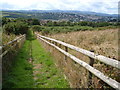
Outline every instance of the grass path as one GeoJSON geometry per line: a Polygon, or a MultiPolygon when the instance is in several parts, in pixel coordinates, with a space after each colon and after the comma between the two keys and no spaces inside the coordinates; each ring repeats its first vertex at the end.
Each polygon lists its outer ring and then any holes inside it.
{"type": "Polygon", "coordinates": [[[35,83],[35,87],[50,88],[65,88],[69,87],[68,83],[67,82],[64,78],[62,74],[58,68],[56,68],[56,67],[51,56],[50,57],[50,53],[46,52],[45,51],[42,47],[37,40],[33,40],[32,43],[32,51],[33,63],[33,67],[35,68],[33,68],[35,83]]]}
{"type": "Polygon", "coordinates": [[[29,34],[28,40],[26,40],[24,45],[23,46],[20,50],[17,56],[15,57],[16,61],[14,64],[12,69],[11,70],[11,71],[7,77],[6,80],[3,85],[5,89],[6,88],[69,88],[69,84],[68,83],[63,76],[60,70],[55,65],[53,59],[50,55],[50,53],[46,52],[39,42],[39,41],[33,38],[32,33],[31,36],[29,34]]]}

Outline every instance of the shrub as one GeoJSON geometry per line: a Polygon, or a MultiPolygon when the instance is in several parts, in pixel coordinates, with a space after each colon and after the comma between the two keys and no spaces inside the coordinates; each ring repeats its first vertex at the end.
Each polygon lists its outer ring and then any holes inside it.
{"type": "Polygon", "coordinates": [[[2,23],[2,25],[6,24],[10,22],[10,19],[8,18],[2,17],[1,25],[2,23]]]}
{"type": "Polygon", "coordinates": [[[32,19],[32,25],[40,25],[40,24],[38,19],[32,19]]]}
{"type": "Polygon", "coordinates": [[[34,31],[42,31],[42,29],[40,25],[35,25],[30,28],[34,31]]]}
{"type": "Polygon", "coordinates": [[[13,33],[18,35],[19,34],[26,34],[28,30],[28,25],[26,23],[22,22],[11,22],[4,25],[4,31],[8,33],[9,35],[9,33],[13,33]]]}

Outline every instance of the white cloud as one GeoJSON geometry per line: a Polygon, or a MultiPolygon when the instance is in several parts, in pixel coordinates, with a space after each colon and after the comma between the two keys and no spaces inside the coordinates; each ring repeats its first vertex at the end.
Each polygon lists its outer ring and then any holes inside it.
{"type": "Polygon", "coordinates": [[[5,9],[23,9],[21,10],[28,9],[26,10],[31,9],[47,10],[57,9],[64,10],[73,10],[88,11],[98,12],[107,13],[113,13],[111,14],[117,13],[117,11],[118,5],[117,5],[119,0],[113,0],[115,1],[109,0],[2,0],[1,4],[4,5],[0,8],[5,9]],[[9,7],[10,6],[12,7],[9,7]]]}

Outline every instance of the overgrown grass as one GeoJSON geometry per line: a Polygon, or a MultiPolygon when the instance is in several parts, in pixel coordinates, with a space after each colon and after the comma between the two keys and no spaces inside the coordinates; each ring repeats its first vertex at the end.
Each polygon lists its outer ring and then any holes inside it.
{"type": "Polygon", "coordinates": [[[108,57],[115,58],[117,59],[118,55],[117,57],[118,49],[118,29],[105,29],[107,30],[89,31],[85,31],[73,32],[65,34],[63,32],[62,34],[48,35],[48,37],[49,37],[60,40],[66,42],[70,44],[72,44],[81,48],[83,48],[87,50],[94,50],[96,54],[97,53],[108,57]]]}
{"type": "Polygon", "coordinates": [[[8,36],[8,34],[3,32],[1,35],[2,35],[2,45],[4,45],[8,43],[10,41],[11,41],[17,37],[19,37],[19,35],[17,35],[17,36],[13,34],[9,34],[8,36]]]}
{"type": "MultiPolygon", "coordinates": [[[[106,29],[108,30],[89,31],[85,31],[73,32],[65,34],[65,33],[53,35],[49,35],[47,36],[55,39],[60,40],[62,41],[76,46],[90,51],[91,50],[95,51],[93,52],[99,55],[103,55],[109,58],[113,58],[114,59],[119,60],[118,55],[118,29],[106,29]]],[[[118,82],[120,81],[119,76],[120,75],[115,73],[119,72],[119,70],[112,67],[108,65],[106,65],[96,60],[94,63],[94,67],[106,75],[118,81],[118,82]]],[[[82,55],[79,53],[72,50],[68,50],[69,52],[70,53],[74,55],[82,60],[86,60],[87,62],[87,58],[82,55]]],[[[89,58],[88,59],[89,61],[89,58]]]]}
{"type": "Polygon", "coordinates": [[[29,45],[30,41],[26,41],[24,45],[17,55],[14,59],[15,59],[15,61],[12,68],[11,67],[11,72],[9,72],[9,73],[3,82],[3,88],[32,88],[33,86],[34,80],[33,82],[32,66],[33,68],[32,64],[28,63],[28,59],[30,58],[29,53],[29,47],[30,47],[29,45]]]}
{"type": "Polygon", "coordinates": [[[55,64],[54,63],[53,59],[50,55],[50,53],[46,52],[45,51],[42,47],[37,40],[33,40],[35,41],[32,41],[32,56],[34,61],[33,62],[34,68],[33,73],[34,71],[34,76],[36,79],[35,87],[40,88],[69,88],[69,84],[68,83],[64,78],[60,70],[61,69],[56,68],[55,64]],[[38,68],[36,70],[36,67],[40,67],[38,68]]]}

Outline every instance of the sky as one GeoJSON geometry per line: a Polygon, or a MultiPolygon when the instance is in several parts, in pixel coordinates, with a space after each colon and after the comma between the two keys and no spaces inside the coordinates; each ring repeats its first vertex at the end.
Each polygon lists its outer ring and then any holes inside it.
{"type": "Polygon", "coordinates": [[[118,13],[118,4],[119,0],[1,0],[0,6],[0,10],[71,10],[86,11],[97,12],[101,13],[116,14],[118,13]]]}

